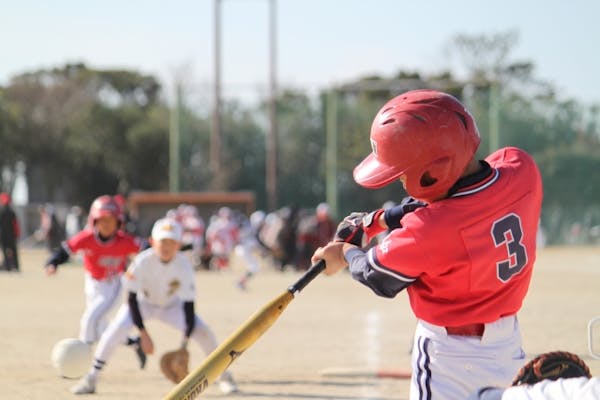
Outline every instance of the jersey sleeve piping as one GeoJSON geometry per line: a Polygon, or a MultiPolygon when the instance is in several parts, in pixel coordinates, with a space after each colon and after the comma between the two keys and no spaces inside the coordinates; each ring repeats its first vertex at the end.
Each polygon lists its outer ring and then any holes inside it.
{"type": "Polygon", "coordinates": [[[396,271],[392,271],[387,268],[378,261],[374,247],[367,252],[367,259],[370,266],[375,270],[382,273],[390,276],[398,280],[403,282],[410,283],[415,282],[416,278],[408,276],[409,275],[402,274],[396,271]]]}

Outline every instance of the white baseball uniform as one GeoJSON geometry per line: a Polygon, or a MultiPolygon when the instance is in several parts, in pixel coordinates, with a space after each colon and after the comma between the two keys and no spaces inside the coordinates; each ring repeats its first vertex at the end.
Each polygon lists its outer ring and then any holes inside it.
{"type": "Polygon", "coordinates": [[[595,400],[600,398],[600,379],[595,377],[589,379],[585,377],[573,378],[553,380],[544,380],[533,385],[522,385],[506,388],[508,389],[496,388],[488,388],[482,389],[470,396],[467,400],[595,400]]]}
{"type": "Polygon", "coordinates": [[[235,246],[234,250],[236,255],[237,256],[244,261],[247,271],[252,274],[256,274],[259,270],[259,262],[254,253],[261,248],[257,238],[257,233],[251,225],[249,220],[244,217],[240,224],[238,234],[238,242],[235,246]]]}
{"type": "MultiPolygon", "coordinates": [[[[168,263],[163,263],[151,247],[139,254],[132,262],[124,278],[124,285],[127,291],[136,293],[141,314],[144,320],[159,319],[183,333],[186,329],[186,325],[183,302],[193,302],[195,298],[195,285],[193,268],[188,258],[180,252],[168,263]]],[[[101,338],[95,353],[95,359],[105,362],[110,357],[116,346],[124,342],[130,329],[134,326],[128,303],[124,303],[121,307],[101,338]]],[[[191,336],[201,347],[207,355],[218,346],[213,332],[196,313],[195,318],[195,326],[191,336]]]]}

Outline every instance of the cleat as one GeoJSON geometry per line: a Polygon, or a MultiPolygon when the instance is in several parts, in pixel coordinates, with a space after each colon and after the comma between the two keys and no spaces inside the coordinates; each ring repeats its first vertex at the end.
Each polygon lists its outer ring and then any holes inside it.
{"type": "Polygon", "coordinates": [[[244,291],[247,289],[246,283],[243,279],[236,282],[236,287],[241,290],[244,291]]]}
{"type": "Polygon", "coordinates": [[[76,395],[85,394],[91,394],[95,393],[95,388],[96,384],[95,379],[88,374],[86,374],[80,381],[71,388],[71,392],[76,395]]]}
{"type": "Polygon", "coordinates": [[[223,394],[226,394],[237,393],[239,390],[233,379],[234,378],[229,377],[225,379],[221,379],[218,384],[220,389],[223,394]]]}
{"type": "Polygon", "coordinates": [[[140,369],[144,369],[147,359],[147,357],[141,347],[140,339],[141,338],[137,337],[132,344],[138,358],[139,362],[140,369]]]}

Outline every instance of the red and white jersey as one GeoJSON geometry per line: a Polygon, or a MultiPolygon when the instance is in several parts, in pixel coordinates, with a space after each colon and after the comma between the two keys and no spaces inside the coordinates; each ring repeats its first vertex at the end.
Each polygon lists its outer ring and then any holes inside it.
{"type": "Polygon", "coordinates": [[[102,280],[110,278],[116,275],[121,275],[125,270],[127,261],[130,256],[139,252],[141,248],[141,244],[140,240],[131,235],[120,230],[109,240],[104,242],[100,240],[94,230],[86,228],[66,241],[65,250],[72,254],[79,252],[83,252],[83,263],[85,268],[95,280],[102,280]]]}
{"type": "Polygon", "coordinates": [[[407,289],[412,309],[417,318],[439,326],[455,326],[476,323],[487,323],[518,312],[527,292],[536,255],[536,236],[539,222],[542,198],[542,185],[539,171],[533,159],[525,152],[516,148],[502,148],[485,159],[493,169],[489,175],[470,186],[462,187],[450,197],[430,204],[404,216],[401,228],[392,231],[382,242],[367,253],[370,265],[375,269],[410,285],[407,289]]]}
{"type": "Polygon", "coordinates": [[[238,241],[238,225],[231,219],[229,217],[225,218],[217,216],[212,219],[206,230],[206,238],[208,246],[213,254],[225,256],[229,255],[233,250],[238,241]]]}
{"type": "Polygon", "coordinates": [[[195,298],[195,290],[194,271],[188,257],[181,253],[177,253],[173,259],[167,263],[163,263],[153,248],[148,248],[134,258],[125,275],[125,285],[126,289],[137,294],[138,300],[162,307],[167,307],[179,299],[184,302],[193,302],[195,298]]]}

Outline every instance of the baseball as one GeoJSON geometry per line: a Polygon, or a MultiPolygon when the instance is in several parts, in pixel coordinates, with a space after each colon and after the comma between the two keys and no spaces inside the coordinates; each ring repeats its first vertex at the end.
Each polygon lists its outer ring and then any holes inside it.
{"type": "Polygon", "coordinates": [[[92,356],[90,346],[78,339],[72,338],[67,338],[61,340],[54,345],[51,355],[52,364],[60,376],[71,379],[79,378],[85,374],[90,365],[92,356]]]}

